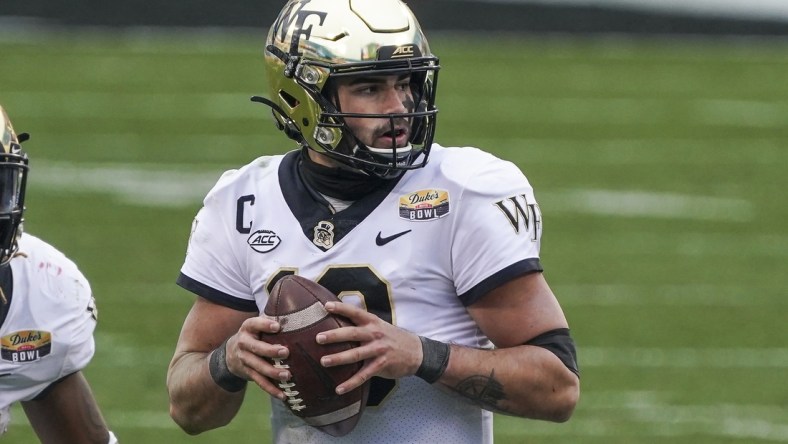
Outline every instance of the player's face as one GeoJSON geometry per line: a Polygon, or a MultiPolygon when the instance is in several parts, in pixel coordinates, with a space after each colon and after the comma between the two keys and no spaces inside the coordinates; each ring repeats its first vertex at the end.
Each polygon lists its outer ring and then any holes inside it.
{"type": "MultiPolygon", "coordinates": [[[[412,112],[415,108],[410,83],[410,75],[375,76],[351,77],[338,80],[337,87],[337,96],[341,111],[346,113],[383,114],[412,112]]],[[[360,142],[370,147],[389,148],[393,145],[398,148],[406,146],[409,140],[410,126],[410,119],[401,117],[392,119],[384,118],[345,118],[345,122],[360,142]]]]}

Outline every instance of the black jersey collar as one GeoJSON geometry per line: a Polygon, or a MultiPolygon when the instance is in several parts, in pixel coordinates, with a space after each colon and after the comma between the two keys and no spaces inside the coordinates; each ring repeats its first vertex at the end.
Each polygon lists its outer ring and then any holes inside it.
{"type": "MultiPolygon", "coordinates": [[[[290,210],[298,221],[305,236],[311,241],[315,236],[315,228],[322,222],[329,222],[333,227],[333,244],[337,243],[366,218],[371,212],[375,210],[397,184],[404,174],[398,178],[386,181],[379,186],[357,200],[346,209],[336,213],[332,213],[330,205],[317,189],[313,188],[302,178],[299,163],[302,153],[298,151],[292,151],[284,156],[278,172],[279,183],[285,200],[290,210]]],[[[324,251],[330,249],[317,245],[316,247],[324,251]]]]}

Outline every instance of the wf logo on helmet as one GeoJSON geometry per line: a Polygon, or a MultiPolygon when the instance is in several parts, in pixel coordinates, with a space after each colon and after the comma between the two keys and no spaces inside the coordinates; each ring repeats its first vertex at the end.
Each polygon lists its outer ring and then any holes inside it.
{"type": "Polygon", "coordinates": [[[292,3],[285,9],[281,13],[274,24],[275,34],[279,34],[279,39],[284,42],[288,32],[292,26],[292,31],[290,53],[294,55],[298,54],[299,40],[303,36],[305,40],[309,40],[312,30],[312,25],[304,28],[304,24],[307,18],[313,15],[319,17],[319,25],[322,25],[327,15],[326,12],[307,10],[303,9],[311,0],[300,0],[302,1],[292,3]]]}
{"type": "Polygon", "coordinates": [[[432,189],[420,190],[400,197],[399,202],[399,217],[411,221],[428,221],[438,219],[447,215],[450,209],[449,195],[448,191],[432,189]]]}
{"type": "Polygon", "coordinates": [[[50,354],[51,352],[51,332],[43,331],[29,330],[31,331],[18,331],[2,337],[0,340],[0,358],[5,361],[16,363],[34,362],[50,354]]]}

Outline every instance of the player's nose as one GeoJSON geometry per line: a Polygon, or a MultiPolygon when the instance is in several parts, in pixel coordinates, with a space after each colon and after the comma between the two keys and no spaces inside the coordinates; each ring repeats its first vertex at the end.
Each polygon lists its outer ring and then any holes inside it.
{"type": "Polygon", "coordinates": [[[405,93],[397,87],[386,88],[386,91],[384,100],[385,108],[385,113],[404,113],[408,111],[405,103],[407,98],[405,93]]]}

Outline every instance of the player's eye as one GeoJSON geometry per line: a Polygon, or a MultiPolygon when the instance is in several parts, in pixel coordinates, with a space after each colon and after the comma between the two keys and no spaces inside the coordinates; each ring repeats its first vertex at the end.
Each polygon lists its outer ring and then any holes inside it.
{"type": "Polygon", "coordinates": [[[366,85],[360,85],[353,90],[355,94],[362,95],[371,95],[376,93],[379,89],[380,88],[376,85],[370,84],[366,85]]]}

